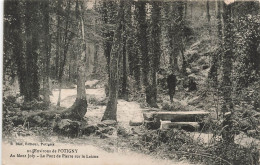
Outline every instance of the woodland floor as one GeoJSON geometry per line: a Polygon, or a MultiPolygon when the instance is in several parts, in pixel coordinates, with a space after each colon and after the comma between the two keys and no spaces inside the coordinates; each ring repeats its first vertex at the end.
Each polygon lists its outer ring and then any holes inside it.
{"type": "MultiPolygon", "coordinates": [[[[156,165],[158,164],[163,165],[186,165],[193,164],[186,160],[178,160],[165,158],[159,153],[151,155],[144,154],[140,151],[131,149],[129,146],[129,140],[136,141],[137,139],[135,135],[129,138],[124,138],[113,134],[107,138],[103,139],[93,135],[76,138],[69,138],[62,136],[57,136],[53,135],[49,136],[41,136],[41,135],[22,137],[16,137],[14,141],[47,142],[52,142],[56,144],[54,148],[58,148],[66,146],[66,148],[78,148],[81,153],[85,153],[89,155],[98,155],[100,159],[88,159],[88,164],[104,164],[110,165],[114,164],[125,165],[145,165],[143,164],[156,165]]],[[[129,121],[143,121],[143,113],[144,109],[140,107],[139,103],[135,102],[130,102],[119,99],[118,104],[117,116],[118,122],[118,127],[123,127],[128,132],[134,131],[139,132],[138,127],[133,127],[129,126],[129,121]]],[[[88,110],[85,116],[89,125],[94,125],[100,123],[106,107],[105,105],[99,105],[91,103],[94,100],[100,102],[105,99],[105,91],[103,87],[97,85],[96,88],[86,89],[86,91],[88,102],[88,110]]],[[[61,98],[61,107],[68,108],[73,104],[76,98],[76,88],[71,89],[62,89],[61,98]]],[[[194,132],[190,134],[196,139],[200,138],[206,145],[210,140],[213,134],[207,133],[202,133],[194,132]]],[[[235,138],[237,143],[246,145],[246,144],[256,140],[240,135],[235,138]]],[[[57,90],[52,90],[51,102],[54,106],[57,103],[59,91],[57,90]]],[[[12,152],[12,147],[6,143],[3,143],[3,148],[6,148],[3,158],[12,152]]],[[[178,102],[184,106],[188,105],[186,99],[180,100],[174,99],[175,102],[178,102]]],[[[87,82],[90,87],[97,82],[96,80],[87,82]]],[[[75,159],[67,159],[66,163],[75,161],[75,159]]],[[[32,160],[26,160],[29,162],[32,160]]],[[[81,162],[77,163],[81,165],[81,162]]]]}
{"type": "MultiPolygon", "coordinates": [[[[68,137],[52,135],[48,136],[36,135],[29,136],[21,137],[19,136],[13,137],[7,141],[3,142],[3,148],[5,151],[2,156],[7,158],[13,151],[13,146],[9,144],[13,139],[17,142],[38,142],[36,143],[42,142],[55,143],[55,146],[51,149],[68,148],[75,148],[79,149],[80,153],[84,153],[87,155],[98,155],[99,159],[88,159],[87,164],[99,165],[103,164],[110,165],[116,165],[114,164],[123,165],[158,165],[156,164],[165,165],[189,165],[194,163],[187,162],[189,160],[177,160],[165,158],[158,154],[154,155],[149,155],[145,154],[140,151],[131,149],[129,146],[129,140],[122,137],[118,137],[117,135],[112,135],[107,138],[103,139],[93,135],[89,136],[85,136],[78,138],[68,138],[68,137]]],[[[123,127],[128,132],[133,131],[129,125],[129,121],[143,121],[142,109],[137,102],[128,102],[124,100],[118,99],[118,109],[117,113],[118,123],[118,127],[123,127]]],[[[105,92],[104,88],[98,86],[96,89],[86,89],[86,91],[88,102],[88,110],[85,117],[86,117],[88,124],[96,124],[100,122],[105,110],[106,105],[96,105],[89,103],[93,98],[96,100],[101,101],[105,99],[105,92]]],[[[69,108],[74,102],[76,98],[76,88],[71,89],[61,89],[61,107],[69,108]]],[[[56,105],[58,98],[59,90],[52,90],[51,103],[54,105],[56,105]]],[[[75,159],[71,159],[67,158],[65,164],[71,164],[75,163],[75,159]]],[[[32,163],[32,159],[25,159],[24,163],[32,163]]],[[[97,81],[92,81],[86,83],[90,86],[97,81]]],[[[77,164],[86,164],[86,162],[79,161],[77,164]]],[[[133,141],[136,140],[136,136],[132,136],[133,141]]],[[[28,146],[20,146],[25,148],[24,150],[28,149],[28,146]]],[[[21,163],[18,158],[17,164],[21,163]]],[[[42,148],[37,147],[38,150],[42,148]]],[[[40,159],[44,162],[46,160],[40,159]]]]}

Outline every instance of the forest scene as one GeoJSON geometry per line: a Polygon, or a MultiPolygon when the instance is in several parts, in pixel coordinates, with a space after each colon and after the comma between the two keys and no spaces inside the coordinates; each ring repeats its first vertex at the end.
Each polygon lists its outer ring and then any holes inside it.
{"type": "Polygon", "coordinates": [[[3,139],[2,144],[6,145],[11,142],[49,142],[62,145],[79,146],[86,150],[93,149],[101,158],[97,160],[86,160],[86,164],[102,164],[101,159],[108,164],[136,165],[140,164],[159,165],[189,165],[193,164],[208,165],[260,165],[260,135],[260,1],[256,0],[245,1],[203,0],[160,0],[156,1],[150,0],[4,0],[3,75],[2,135],[3,139]]]}

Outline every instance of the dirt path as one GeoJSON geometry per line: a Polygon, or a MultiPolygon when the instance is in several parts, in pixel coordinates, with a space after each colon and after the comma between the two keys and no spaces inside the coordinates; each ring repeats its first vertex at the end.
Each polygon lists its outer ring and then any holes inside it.
{"type": "MultiPolygon", "coordinates": [[[[123,128],[128,128],[129,126],[129,121],[143,121],[142,109],[140,107],[138,103],[134,102],[128,102],[124,100],[119,99],[118,102],[118,106],[117,117],[119,125],[125,127],[123,128]]],[[[100,121],[103,115],[105,110],[105,106],[94,106],[89,104],[88,110],[85,117],[89,118],[89,124],[94,124],[100,121]]],[[[68,108],[73,105],[74,102],[76,98],[76,88],[74,89],[62,89],[61,94],[61,106],[64,107],[68,108]]],[[[96,89],[86,89],[87,99],[94,98],[98,100],[101,100],[105,98],[105,92],[104,88],[98,88],[96,89]]],[[[55,105],[57,103],[59,91],[55,90],[53,92],[53,96],[51,96],[51,103],[55,105]]],[[[89,85],[91,83],[85,83],[89,85]]]]}

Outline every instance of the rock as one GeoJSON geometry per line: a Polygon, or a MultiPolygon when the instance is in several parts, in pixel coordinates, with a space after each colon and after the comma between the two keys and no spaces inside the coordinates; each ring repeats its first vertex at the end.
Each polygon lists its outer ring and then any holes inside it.
{"type": "Polygon", "coordinates": [[[34,124],[40,124],[45,121],[44,120],[44,119],[39,116],[35,116],[31,119],[34,121],[31,121],[36,123],[34,124]]]}
{"type": "Polygon", "coordinates": [[[108,136],[104,134],[101,134],[100,137],[102,139],[108,138],[108,136]]]}
{"type": "Polygon", "coordinates": [[[143,113],[144,120],[149,121],[153,121],[154,119],[154,115],[153,117],[154,113],[143,113]]]}
{"type": "Polygon", "coordinates": [[[169,122],[165,123],[162,123],[161,125],[161,129],[165,130],[168,129],[176,128],[181,129],[188,131],[192,131],[191,132],[199,130],[200,126],[198,122],[169,122]]]}
{"type": "Polygon", "coordinates": [[[134,121],[130,120],[129,123],[130,126],[139,126],[143,124],[143,122],[141,121],[134,121]]]}
{"type": "Polygon", "coordinates": [[[128,135],[128,134],[125,128],[123,127],[119,127],[117,131],[117,134],[122,136],[125,137],[128,135]]]}
{"type": "Polygon", "coordinates": [[[69,119],[63,119],[59,121],[58,121],[55,126],[54,125],[53,131],[59,133],[57,134],[61,134],[69,137],[77,137],[79,133],[80,129],[80,127],[81,123],[77,121],[73,121],[69,119]]]}
{"type": "Polygon", "coordinates": [[[101,122],[106,126],[114,126],[118,123],[114,120],[105,120],[101,122]]]}
{"type": "Polygon", "coordinates": [[[101,133],[105,133],[111,135],[112,135],[115,130],[115,128],[113,127],[105,127],[101,129],[100,130],[101,133]]]}
{"type": "Polygon", "coordinates": [[[257,135],[257,131],[255,130],[247,130],[247,134],[250,136],[256,136],[257,135]]]}
{"type": "Polygon", "coordinates": [[[203,65],[202,68],[204,70],[208,69],[210,67],[207,65],[203,65]]]}
{"type": "Polygon", "coordinates": [[[102,134],[100,130],[96,130],[95,132],[95,136],[96,135],[98,136],[102,134]]]}
{"type": "Polygon", "coordinates": [[[144,125],[147,129],[156,130],[154,129],[159,129],[161,124],[160,119],[158,118],[154,118],[154,120],[152,121],[146,121],[145,119],[144,124],[144,125]]]}
{"type": "Polygon", "coordinates": [[[99,130],[98,126],[94,125],[88,125],[82,128],[81,129],[82,135],[86,135],[89,136],[89,135],[94,133],[98,130],[99,130]]]}
{"type": "Polygon", "coordinates": [[[188,100],[188,104],[191,105],[198,105],[200,101],[199,97],[200,98],[199,96],[195,97],[191,98],[193,99],[188,100]]]}
{"type": "Polygon", "coordinates": [[[97,126],[100,127],[106,127],[107,125],[101,122],[102,123],[98,123],[97,126]]]}

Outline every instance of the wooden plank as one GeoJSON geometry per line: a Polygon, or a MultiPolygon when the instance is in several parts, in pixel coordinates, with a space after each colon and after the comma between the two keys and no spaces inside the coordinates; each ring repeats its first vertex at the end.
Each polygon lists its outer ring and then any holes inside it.
{"type": "Polygon", "coordinates": [[[194,122],[198,121],[198,119],[202,118],[209,115],[210,114],[209,112],[201,111],[179,111],[177,112],[154,112],[153,115],[154,118],[158,118],[163,121],[181,122],[194,122]]]}

